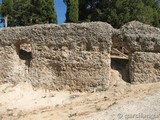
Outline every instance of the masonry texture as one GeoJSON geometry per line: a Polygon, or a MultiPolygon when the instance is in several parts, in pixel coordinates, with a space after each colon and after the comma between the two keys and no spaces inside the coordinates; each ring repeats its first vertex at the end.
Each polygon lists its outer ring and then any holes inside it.
{"type": "Polygon", "coordinates": [[[160,81],[159,75],[160,71],[160,29],[156,28],[134,21],[125,25],[119,30],[115,29],[110,25],[106,23],[100,22],[96,22],[76,24],[70,24],[58,25],[50,24],[21,27],[9,28],[4,28],[0,29],[0,83],[2,84],[8,82],[16,84],[24,81],[32,83],[33,86],[38,87],[42,87],[48,89],[60,90],[62,89],[83,91],[84,90],[90,91],[99,86],[107,86],[110,79],[111,64],[112,50],[114,48],[121,52],[129,57],[129,74],[130,82],[156,82],[160,81]]]}
{"type": "Polygon", "coordinates": [[[58,90],[62,89],[75,90],[89,90],[94,87],[106,84],[110,77],[109,73],[110,67],[110,54],[112,42],[111,37],[114,30],[109,24],[105,23],[86,23],[82,24],[67,24],[59,26],[60,25],[39,25],[28,27],[23,27],[0,29],[0,68],[1,66],[0,75],[0,79],[1,83],[8,82],[17,83],[23,81],[31,82],[35,86],[40,86],[49,89],[54,89],[58,90]]]}
{"type": "Polygon", "coordinates": [[[128,55],[129,59],[129,74],[130,82],[133,83],[145,83],[160,82],[160,36],[160,29],[147,25],[144,24],[136,21],[131,21],[133,22],[130,22],[121,27],[118,31],[116,31],[112,37],[112,41],[113,43],[112,47],[122,48],[124,49],[124,53],[128,55]]]}
{"type": "Polygon", "coordinates": [[[130,64],[130,78],[132,82],[148,83],[159,82],[160,82],[160,53],[141,52],[137,52],[133,54],[132,53],[130,64]]]}

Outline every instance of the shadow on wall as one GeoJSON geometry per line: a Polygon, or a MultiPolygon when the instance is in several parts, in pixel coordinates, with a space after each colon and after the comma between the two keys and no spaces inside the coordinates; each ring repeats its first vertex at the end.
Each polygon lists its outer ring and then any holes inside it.
{"type": "Polygon", "coordinates": [[[30,52],[28,52],[22,49],[20,49],[19,52],[19,58],[23,60],[25,60],[25,64],[29,67],[30,67],[30,63],[32,58],[32,53],[30,52]]]}
{"type": "Polygon", "coordinates": [[[131,83],[130,79],[129,78],[129,60],[127,59],[121,59],[115,58],[111,58],[111,68],[115,70],[118,70],[121,75],[122,78],[125,82],[130,83],[131,83]]]}
{"type": "Polygon", "coordinates": [[[28,42],[24,41],[20,41],[16,43],[16,50],[18,55],[21,60],[25,60],[25,65],[29,67],[30,67],[30,64],[32,59],[31,44],[28,42]]]}

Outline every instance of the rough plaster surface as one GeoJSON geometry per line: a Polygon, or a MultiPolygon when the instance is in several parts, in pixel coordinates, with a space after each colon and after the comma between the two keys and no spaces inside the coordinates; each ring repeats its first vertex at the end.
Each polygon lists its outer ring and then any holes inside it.
{"type": "Polygon", "coordinates": [[[158,28],[153,27],[149,25],[144,24],[136,21],[131,21],[133,22],[130,22],[121,27],[119,31],[118,32],[114,34],[113,38],[113,42],[114,46],[120,46],[120,45],[124,47],[128,50],[129,53],[132,53],[137,51],[142,52],[160,52],[160,29],[158,28]]]}
{"type": "Polygon", "coordinates": [[[0,30],[0,68],[1,66],[0,75],[0,83],[8,82],[17,83],[21,81],[25,81],[30,82],[35,86],[40,86],[49,89],[54,89],[58,90],[62,89],[75,90],[90,90],[96,86],[106,84],[110,77],[109,73],[110,67],[110,54],[112,42],[111,37],[114,30],[109,24],[100,22],[98,23],[87,23],[77,24],[53,25],[38,25],[26,27],[6,28],[0,30]]]}
{"type": "Polygon", "coordinates": [[[130,62],[130,78],[132,82],[149,83],[156,82],[160,82],[160,53],[141,52],[137,52],[133,54],[132,55],[130,58],[131,59],[130,62]]]}
{"type": "Polygon", "coordinates": [[[155,82],[160,81],[159,77],[160,69],[157,65],[159,65],[160,55],[158,54],[160,51],[160,29],[156,28],[134,21],[125,25],[119,30],[114,29],[111,25],[101,22],[96,22],[76,24],[70,24],[56,25],[52,24],[38,25],[24,27],[6,28],[0,29],[0,82],[1,84],[10,82],[15,84],[21,81],[26,81],[32,83],[33,86],[38,87],[43,87],[47,89],[51,89],[58,90],[62,89],[73,90],[81,90],[79,91],[88,90],[93,90],[95,87],[100,86],[107,85],[110,79],[111,61],[111,48],[124,48],[128,50],[127,55],[129,55],[130,76],[131,82],[155,82]],[[138,68],[137,69],[138,64],[143,64],[138,68]],[[133,52],[145,52],[143,53],[135,53],[133,52]],[[151,79],[149,78],[154,77],[151,79]]]}

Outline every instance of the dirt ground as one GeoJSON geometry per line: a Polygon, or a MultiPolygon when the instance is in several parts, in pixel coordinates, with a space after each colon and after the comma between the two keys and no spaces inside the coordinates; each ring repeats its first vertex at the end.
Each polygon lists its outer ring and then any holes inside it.
{"type": "MultiPolygon", "coordinates": [[[[135,85],[130,84],[125,82],[121,79],[121,76],[118,71],[112,69],[112,77],[108,88],[104,90],[100,89],[91,93],[87,92],[80,92],[58,91],[49,91],[42,89],[37,89],[33,88],[29,83],[20,83],[15,86],[11,84],[6,84],[0,85],[0,120],[81,120],[87,118],[87,116],[93,114],[108,110],[108,109],[114,105],[123,103],[127,101],[132,101],[140,99],[152,94],[160,91],[160,83],[143,84],[135,85]]],[[[102,120],[93,116],[92,120],[102,120]]]]}

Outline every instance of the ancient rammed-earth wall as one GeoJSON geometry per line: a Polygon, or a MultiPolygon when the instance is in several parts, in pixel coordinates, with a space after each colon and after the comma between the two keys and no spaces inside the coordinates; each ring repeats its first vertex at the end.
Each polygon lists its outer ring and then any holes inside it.
{"type": "Polygon", "coordinates": [[[29,82],[36,87],[43,87],[47,89],[62,90],[60,89],[75,90],[91,90],[99,86],[107,86],[110,79],[110,75],[111,67],[120,71],[126,82],[136,83],[141,82],[139,83],[160,82],[160,29],[134,21],[125,25],[119,30],[112,28],[112,26],[106,23],[98,22],[75,24],[54,25],[54,24],[39,25],[23,27],[5,28],[0,29],[0,84],[8,82],[16,84],[23,81],[29,82]],[[127,75],[122,73],[127,72],[127,75]]]}

